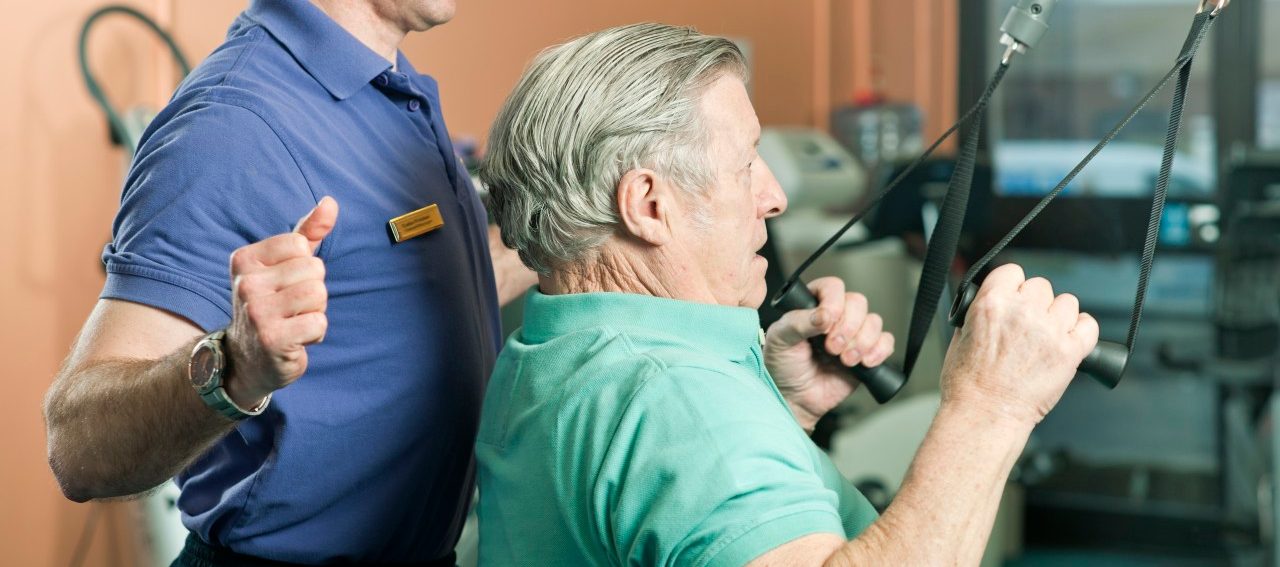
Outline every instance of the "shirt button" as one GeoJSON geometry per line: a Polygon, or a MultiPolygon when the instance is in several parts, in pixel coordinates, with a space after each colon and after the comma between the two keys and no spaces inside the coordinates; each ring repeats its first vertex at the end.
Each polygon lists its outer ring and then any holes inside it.
{"type": "Polygon", "coordinates": [[[378,75],[375,81],[376,84],[381,87],[385,87],[389,84],[389,80],[386,74],[385,73],[378,75]]]}
{"type": "Polygon", "coordinates": [[[419,100],[415,99],[411,99],[408,104],[408,110],[412,112],[416,112],[419,108],[420,104],[419,100]]]}

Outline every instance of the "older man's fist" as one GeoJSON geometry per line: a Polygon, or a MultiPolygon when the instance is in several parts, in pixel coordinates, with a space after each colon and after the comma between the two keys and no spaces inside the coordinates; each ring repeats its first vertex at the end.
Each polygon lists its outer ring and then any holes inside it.
{"type": "Polygon", "coordinates": [[[324,197],[311,212],[301,219],[293,232],[279,235],[237,249],[230,257],[233,316],[228,332],[230,371],[226,388],[234,401],[242,407],[254,407],[262,398],[298,379],[307,370],[306,346],[321,341],[327,329],[328,321],[325,314],[328,296],[325,284],[325,265],[314,254],[322,241],[335,227],[339,204],[330,197],[324,197]]]}
{"type": "Polygon", "coordinates": [[[1043,278],[1026,279],[1023,270],[1017,265],[1007,264],[992,271],[984,281],[966,317],[964,326],[954,334],[945,362],[942,380],[943,403],[961,403],[988,410],[1032,424],[1038,423],[1056,404],[1084,358],[1097,344],[1099,330],[1096,321],[1089,315],[1080,311],[1078,299],[1069,294],[1055,295],[1049,282],[1043,278]]]}
{"type": "Polygon", "coordinates": [[[825,277],[811,281],[808,286],[819,301],[818,308],[789,311],[769,327],[763,351],[765,363],[778,388],[790,406],[798,422],[807,430],[811,430],[819,418],[835,407],[851,394],[858,385],[848,379],[848,374],[816,361],[808,338],[826,334],[822,347],[843,365],[851,367],[860,364],[870,367],[879,366],[894,352],[895,338],[883,330],[883,320],[880,315],[870,311],[866,297],[858,293],[846,292],[844,282],[838,278],[825,277]]]}

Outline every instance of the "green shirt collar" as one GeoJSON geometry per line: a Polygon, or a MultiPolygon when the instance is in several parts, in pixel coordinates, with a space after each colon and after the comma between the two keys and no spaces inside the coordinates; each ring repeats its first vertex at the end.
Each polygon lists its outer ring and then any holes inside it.
{"type": "Polygon", "coordinates": [[[583,329],[602,326],[615,328],[630,335],[665,335],[729,360],[740,360],[746,351],[760,346],[761,337],[759,316],[755,309],[701,303],[628,293],[604,292],[555,295],[544,295],[535,286],[526,294],[524,318],[521,341],[527,344],[536,344],[583,329]]]}

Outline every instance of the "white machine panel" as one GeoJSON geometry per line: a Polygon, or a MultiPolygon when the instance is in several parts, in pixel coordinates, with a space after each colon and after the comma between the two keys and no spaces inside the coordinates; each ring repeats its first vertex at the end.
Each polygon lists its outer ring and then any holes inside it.
{"type": "Polygon", "coordinates": [[[866,174],[856,160],[835,140],[821,131],[810,128],[788,127],[784,128],[766,128],[762,131],[759,153],[773,172],[787,195],[790,208],[825,208],[835,206],[847,209],[861,197],[866,187],[866,174]]]}

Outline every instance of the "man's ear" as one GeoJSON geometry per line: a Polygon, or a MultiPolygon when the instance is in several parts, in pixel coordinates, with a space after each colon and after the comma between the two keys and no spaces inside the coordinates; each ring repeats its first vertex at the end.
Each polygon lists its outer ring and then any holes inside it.
{"type": "Polygon", "coordinates": [[[673,215],[678,209],[669,185],[661,180],[654,171],[642,168],[628,171],[620,179],[616,188],[616,200],[622,227],[628,234],[655,246],[666,245],[672,238],[673,215]]]}

